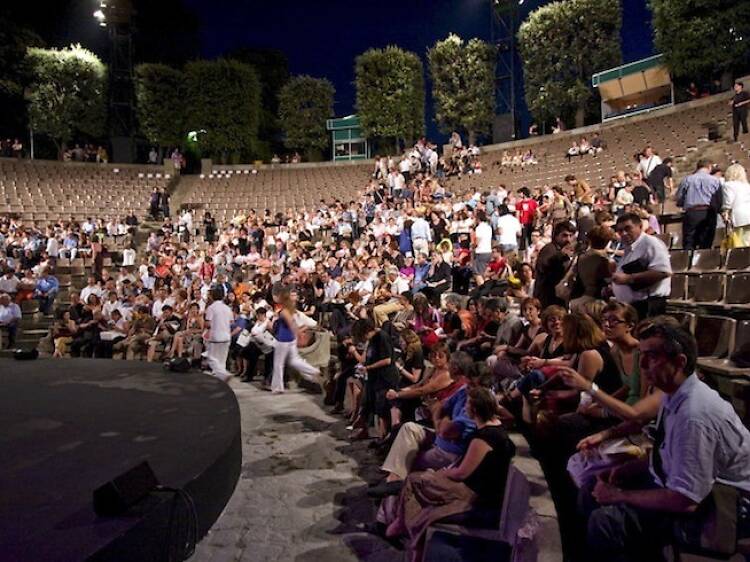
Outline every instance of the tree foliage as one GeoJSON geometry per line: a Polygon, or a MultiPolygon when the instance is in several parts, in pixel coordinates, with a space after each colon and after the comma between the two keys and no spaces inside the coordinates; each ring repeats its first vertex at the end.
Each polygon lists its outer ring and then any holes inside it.
{"type": "Polygon", "coordinates": [[[591,81],[592,74],[621,64],[620,32],[621,24],[621,9],[619,0],[564,0],[545,5],[532,12],[520,28],[518,35],[520,52],[523,63],[524,77],[527,105],[536,119],[543,121],[555,116],[566,116],[576,112],[576,125],[582,125],[584,107],[592,94],[591,81]]]}
{"type": "Polygon", "coordinates": [[[371,49],[357,57],[355,64],[356,102],[357,111],[364,133],[369,137],[385,137],[409,143],[424,134],[425,123],[424,118],[425,100],[423,66],[421,61],[415,53],[405,51],[395,46],[390,46],[384,49],[371,49]]]}
{"type": "Polygon", "coordinates": [[[243,47],[227,53],[226,58],[249,64],[255,70],[261,85],[261,97],[262,101],[258,136],[263,149],[269,159],[274,150],[281,150],[281,142],[282,132],[278,117],[279,101],[279,93],[281,88],[289,79],[288,59],[284,52],[277,49],[250,47],[243,47]]]}
{"type": "Polygon", "coordinates": [[[31,80],[28,87],[29,119],[36,132],[48,135],[55,143],[59,149],[79,134],[98,136],[104,133],[106,121],[106,95],[107,73],[106,68],[97,56],[77,44],[65,49],[54,49],[28,48],[25,60],[31,80]]]}
{"type": "Polygon", "coordinates": [[[703,78],[707,75],[729,71],[750,59],[750,0],[650,0],[650,7],[653,14],[653,22],[655,45],[659,51],[664,54],[667,65],[676,77],[703,78]]]}
{"type": "Polygon", "coordinates": [[[432,87],[436,117],[442,131],[461,130],[467,132],[472,143],[477,134],[484,134],[490,131],[494,113],[496,50],[492,45],[476,38],[466,42],[454,34],[450,34],[446,39],[437,42],[428,52],[429,69],[432,79],[432,87]]]}
{"type": "Polygon", "coordinates": [[[181,71],[162,64],[141,64],[135,68],[135,88],[139,126],[140,130],[151,143],[162,147],[179,146],[182,142],[186,133],[182,108],[185,98],[185,76],[181,71]]]}
{"type": "Polygon", "coordinates": [[[220,59],[215,61],[197,61],[189,63],[185,66],[186,82],[186,129],[206,132],[199,134],[200,147],[205,153],[225,157],[230,154],[253,150],[257,140],[260,110],[260,85],[256,74],[252,67],[236,61],[220,59]]]}
{"type": "Polygon", "coordinates": [[[306,151],[326,149],[328,142],[328,133],[326,129],[326,119],[332,117],[335,90],[331,82],[325,79],[319,79],[308,76],[295,76],[281,88],[279,96],[279,116],[285,135],[285,144],[288,148],[306,151]]]}
{"type": "Polygon", "coordinates": [[[0,11],[0,133],[11,136],[27,130],[26,121],[26,109],[23,96],[24,84],[24,62],[28,47],[40,47],[44,45],[42,39],[27,27],[12,20],[6,12],[7,7],[2,7],[0,11]]]}

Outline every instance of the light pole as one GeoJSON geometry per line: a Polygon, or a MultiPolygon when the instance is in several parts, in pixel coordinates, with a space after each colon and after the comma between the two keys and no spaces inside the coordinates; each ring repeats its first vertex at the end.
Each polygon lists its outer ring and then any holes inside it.
{"type": "Polygon", "coordinates": [[[30,88],[24,88],[24,99],[27,104],[27,114],[29,117],[29,130],[30,152],[30,159],[34,161],[35,155],[34,132],[33,128],[33,124],[28,106],[30,106],[32,93],[30,88]]]}
{"type": "Polygon", "coordinates": [[[97,9],[93,15],[100,25],[108,29],[110,40],[109,75],[109,127],[113,152],[113,161],[128,163],[133,162],[135,154],[134,131],[135,127],[134,84],[132,52],[133,20],[134,12],[132,0],[97,0],[97,9]]]}
{"type": "Polygon", "coordinates": [[[496,98],[496,121],[500,124],[505,122],[496,136],[505,138],[496,138],[492,141],[509,140],[518,138],[518,131],[516,97],[517,90],[516,37],[518,13],[518,9],[524,0],[490,0],[492,24],[491,29],[491,40],[497,51],[497,61],[495,82],[496,98]]]}

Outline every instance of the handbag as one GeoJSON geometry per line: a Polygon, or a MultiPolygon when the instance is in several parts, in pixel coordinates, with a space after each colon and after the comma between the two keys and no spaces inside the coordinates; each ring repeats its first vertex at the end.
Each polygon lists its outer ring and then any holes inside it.
{"type": "Polygon", "coordinates": [[[733,227],[730,222],[728,225],[727,232],[724,242],[725,249],[730,249],[739,248],[743,246],[743,238],[739,230],[733,227]]]}
{"type": "Polygon", "coordinates": [[[566,302],[570,300],[573,288],[577,280],[577,267],[578,255],[572,261],[562,280],[555,286],[555,293],[556,297],[566,302]]]}
{"type": "Polygon", "coordinates": [[[264,331],[258,335],[252,336],[252,341],[258,345],[263,353],[266,354],[270,353],[274,348],[277,341],[271,332],[267,331],[264,331]]]}
{"type": "Polygon", "coordinates": [[[251,333],[247,329],[243,329],[238,336],[235,344],[239,347],[244,348],[249,344],[252,338],[251,333]]]}

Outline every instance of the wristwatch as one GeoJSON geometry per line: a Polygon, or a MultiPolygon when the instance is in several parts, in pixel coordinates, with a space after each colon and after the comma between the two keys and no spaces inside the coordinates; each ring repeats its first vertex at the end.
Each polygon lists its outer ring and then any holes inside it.
{"type": "Polygon", "coordinates": [[[591,387],[583,392],[587,393],[590,397],[594,398],[596,394],[599,390],[599,388],[597,384],[592,382],[591,387]]]}

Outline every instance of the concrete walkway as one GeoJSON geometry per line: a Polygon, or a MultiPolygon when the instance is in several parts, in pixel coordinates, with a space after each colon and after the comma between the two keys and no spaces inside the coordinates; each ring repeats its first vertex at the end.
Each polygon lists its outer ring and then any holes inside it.
{"type": "MultiPolygon", "coordinates": [[[[238,485],[227,507],[210,532],[197,547],[191,562],[270,561],[325,562],[329,561],[402,562],[403,554],[378,537],[358,532],[355,525],[374,520],[375,504],[365,496],[369,484],[380,480],[379,457],[367,448],[368,442],[349,443],[343,419],[327,415],[321,406],[322,398],[296,389],[281,395],[272,395],[253,386],[234,380],[230,382],[237,395],[242,415],[243,449],[243,468],[238,485]]],[[[536,462],[523,458],[521,468],[531,476],[535,508],[541,516],[542,533],[540,561],[556,562],[561,559],[553,510],[536,462]]],[[[520,436],[514,436],[521,454],[528,455],[520,436]]]]}

